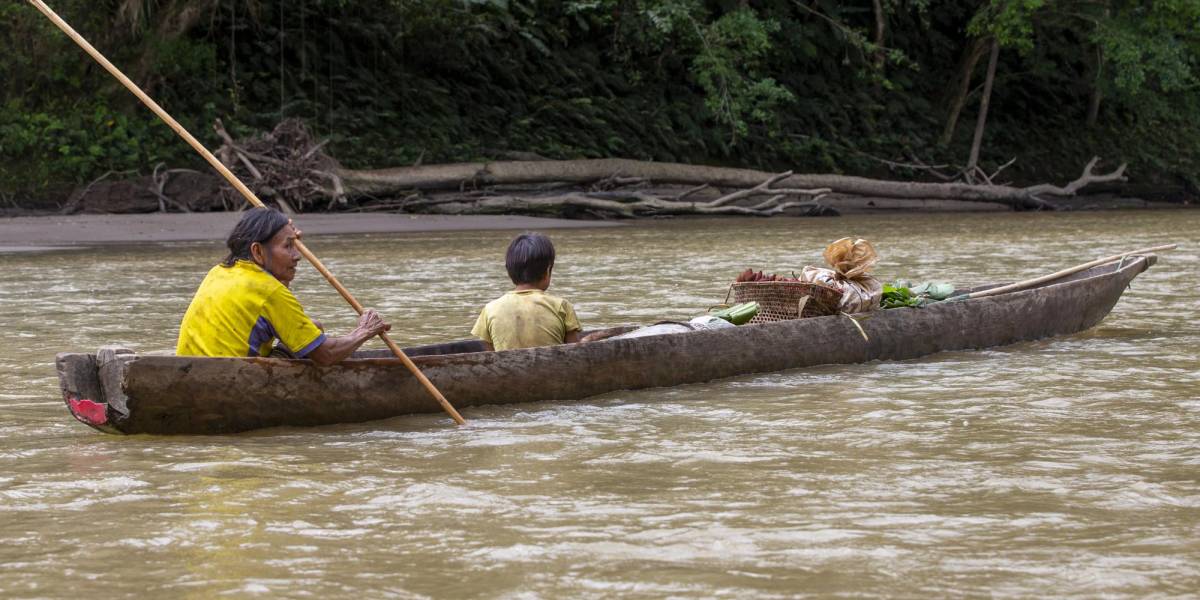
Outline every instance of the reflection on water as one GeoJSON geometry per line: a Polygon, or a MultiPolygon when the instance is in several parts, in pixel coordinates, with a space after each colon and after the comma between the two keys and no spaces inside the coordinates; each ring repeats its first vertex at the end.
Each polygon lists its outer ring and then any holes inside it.
{"type": "MultiPolygon", "coordinates": [[[[219,243],[0,254],[0,597],[64,597],[83,589],[102,595],[251,595],[500,597],[894,595],[1101,596],[1190,595],[1200,586],[1200,387],[1196,233],[1200,213],[1045,214],[654,222],[618,229],[551,232],[560,254],[552,290],[572,300],[587,327],[688,317],[719,301],[736,273],[749,266],[783,272],[819,262],[822,244],[844,235],[867,236],[880,249],[882,278],[945,279],[961,284],[1018,279],[1123,250],[1177,240],[1187,245],[1138,278],[1106,322],[1079,335],[977,352],[946,353],[908,362],[823,367],[666,389],[616,393],[576,403],[490,407],[466,411],[471,426],[457,430],[438,414],[319,429],[278,429],[224,437],[112,437],[74,423],[62,407],[52,366],[53,353],[118,343],[144,351],[169,351],[194,286],[221,255],[219,243]]],[[[397,339],[409,345],[466,337],[478,307],[507,288],[501,258],[511,232],[312,238],[310,245],[363,303],[389,315],[397,339]]],[[[303,270],[294,287],[305,305],[335,333],[352,328],[354,316],[312,270],[303,270]]]]}

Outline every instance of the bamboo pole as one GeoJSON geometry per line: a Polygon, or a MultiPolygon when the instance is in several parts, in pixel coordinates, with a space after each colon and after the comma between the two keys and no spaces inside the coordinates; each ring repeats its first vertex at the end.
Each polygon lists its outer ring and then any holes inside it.
{"type": "MultiPolygon", "coordinates": [[[[179,123],[60,17],[41,0],[28,0],[34,6],[130,91],[195,150],[255,207],[265,207],[259,198],[206,148],[179,123]]],[[[466,422],[457,411],[423,373],[385,333],[381,332],[379,336],[393,353],[405,365],[457,424],[462,425],[466,422]]],[[[300,240],[296,240],[295,245],[299,251],[354,309],[357,313],[362,314],[364,308],[323,264],[300,240]]]]}
{"type": "Polygon", "coordinates": [[[1119,260],[1132,255],[1172,250],[1177,248],[1176,244],[1163,245],[1135,250],[1095,260],[1050,274],[1035,278],[995,288],[985,290],[954,298],[955,299],[970,299],[995,295],[1020,290],[1054,280],[1091,268],[1119,260]]]}

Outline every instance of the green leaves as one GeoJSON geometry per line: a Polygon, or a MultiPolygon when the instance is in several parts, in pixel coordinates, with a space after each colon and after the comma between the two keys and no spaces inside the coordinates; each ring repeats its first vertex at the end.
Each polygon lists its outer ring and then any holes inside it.
{"type": "Polygon", "coordinates": [[[975,16],[968,25],[968,32],[978,37],[992,36],[1003,46],[1016,48],[1024,52],[1031,50],[1034,43],[1034,28],[1036,15],[1046,4],[1046,0],[990,0],[975,16]]]}
{"type": "Polygon", "coordinates": [[[1105,73],[1116,96],[1130,104],[1138,104],[1144,109],[1163,109],[1161,95],[1193,90],[1197,85],[1197,64],[1200,59],[1200,2],[1178,0],[1173,2],[1158,2],[1147,5],[1108,10],[1097,20],[1091,40],[1098,48],[1105,63],[1105,73]]]}
{"type": "Polygon", "coordinates": [[[918,308],[949,298],[954,295],[955,290],[952,285],[944,282],[928,282],[912,286],[907,282],[900,281],[884,285],[881,307],[885,309],[908,307],[918,308]]]}
{"type": "Polygon", "coordinates": [[[885,284],[881,301],[881,307],[885,309],[908,307],[919,307],[924,305],[921,299],[914,295],[910,289],[906,286],[893,284],[885,284]]]}
{"type": "Polygon", "coordinates": [[[692,64],[692,74],[706,93],[705,104],[718,122],[729,128],[728,142],[733,145],[748,133],[749,121],[773,124],[776,108],[794,99],[792,93],[781,86],[772,78],[759,76],[763,58],[771,48],[770,35],[780,29],[776,21],[760,19],[750,8],[743,8],[724,15],[702,30],[703,45],[692,64]]]}

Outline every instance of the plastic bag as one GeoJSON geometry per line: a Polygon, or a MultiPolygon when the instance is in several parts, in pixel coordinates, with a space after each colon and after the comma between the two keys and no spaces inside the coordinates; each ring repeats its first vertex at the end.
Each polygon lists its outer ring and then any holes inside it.
{"type": "Polygon", "coordinates": [[[667,321],[640,328],[630,332],[606,339],[626,339],[668,334],[683,333],[694,331],[735,328],[736,326],[720,318],[709,315],[704,315],[693,318],[687,323],[667,321]]]}
{"type": "Polygon", "coordinates": [[[712,315],[703,315],[691,319],[688,323],[698,330],[707,329],[723,329],[737,327],[733,323],[712,315]]]}
{"type": "Polygon", "coordinates": [[[609,338],[610,340],[638,338],[651,336],[690,332],[696,329],[690,324],[675,322],[664,322],[653,325],[640,328],[633,331],[609,338]]]}
{"type": "Polygon", "coordinates": [[[847,313],[867,312],[879,308],[883,290],[882,282],[868,274],[878,261],[878,255],[869,241],[862,239],[842,238],[830,244],[823,252],[823,256],[830,268],[806,266],[800,274],[800,281],[824,284],[843,291],[838,310],[847,313]]]}

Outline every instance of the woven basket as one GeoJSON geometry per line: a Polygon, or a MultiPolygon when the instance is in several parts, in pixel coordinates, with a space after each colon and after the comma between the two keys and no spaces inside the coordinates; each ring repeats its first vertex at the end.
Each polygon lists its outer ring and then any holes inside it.
{"type": "Polygon", "coordinates": [[[731,284],[731,291],[734,304],[754,301],[759,303],[760,311],[749,323],[759,323],[838,314],[842,292],[825,284],[784,281],[770,281],[768,282],[742,282],[731,284]]]}

